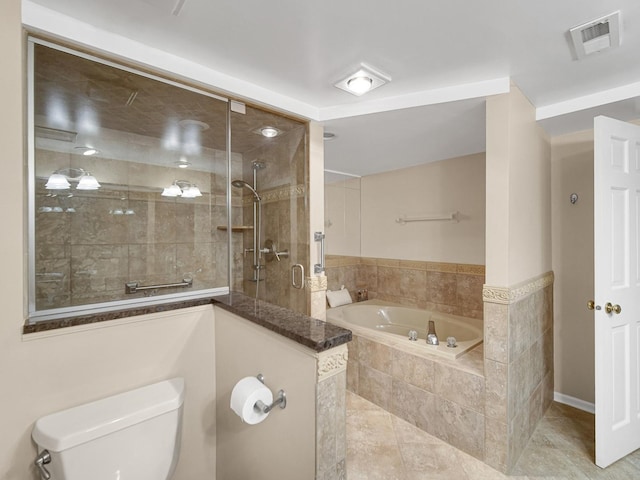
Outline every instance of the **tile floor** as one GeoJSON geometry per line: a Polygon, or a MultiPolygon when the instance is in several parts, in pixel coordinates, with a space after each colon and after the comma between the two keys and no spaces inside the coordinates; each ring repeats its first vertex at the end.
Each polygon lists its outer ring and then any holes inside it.
{"type": "Polygon", "coordinates": [[[424,479],[469,480],[497,480],[501,479],[524,480],[597,479],[623,480],[640,479],[640,450],[603,470],[593,464],[594,446],[594,418],[591,414],[554,402],[540,423],[511,475],[506,476],[467,454],[430,435],[351,392],[347,392],[347,480],[420,480],[424,479]]]}

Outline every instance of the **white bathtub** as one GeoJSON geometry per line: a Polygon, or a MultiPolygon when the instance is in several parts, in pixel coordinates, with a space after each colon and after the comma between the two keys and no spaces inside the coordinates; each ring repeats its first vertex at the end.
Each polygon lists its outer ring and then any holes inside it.
{"type": "Polygon", "coordinates": [[[394,347],[409,351],[419,351],[455,359],[479,344],[483,341],[483,325],[481,320],[469,318],[432,311],[416,309],[378,300],[370,300],[338,307],[327,309],[327,321],[353,331],[353,333],[394,347]],[[436,333],[440,342],[439,346],[427,345],[426,338],[429,320],[434,321],[436,333]],[[457,346],[453,348],[447,347],[447,337],[455,337],[457,346]],[[409,333],[412,329],[418,332],[418,341],[409,341],[409,333]]]}

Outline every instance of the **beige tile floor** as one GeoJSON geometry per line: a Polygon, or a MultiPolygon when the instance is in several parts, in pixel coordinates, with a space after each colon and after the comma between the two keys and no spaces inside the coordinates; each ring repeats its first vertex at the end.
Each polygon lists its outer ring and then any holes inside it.
{"type": "Polygon", "coordinates": [[[594,415],[554,402],[540,423],[511,475],[506,476],[467,454],[430,435],[351,392],[347,392],[347,480],[420,480],[424,479],[471,480],[497,480],[501,479],[524,480],[599,479],[640,479],[640,450],[603,470],[593,464],[594,446],[594,415]]]}

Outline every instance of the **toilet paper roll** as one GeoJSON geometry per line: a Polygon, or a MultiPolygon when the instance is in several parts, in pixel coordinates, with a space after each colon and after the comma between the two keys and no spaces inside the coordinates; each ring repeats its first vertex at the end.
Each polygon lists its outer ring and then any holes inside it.
{"type": "Polygon", "coordinates": [[[263,421],[268,415],[254,408],[257,401],[260,400],[266,405],[272,404],[273,400],[273,395],[270,389],[267,387],[255,377],[245,377],[236,383],[232,391],[230,403],[231,408],[246,424],[254,425],[263,421]]]}

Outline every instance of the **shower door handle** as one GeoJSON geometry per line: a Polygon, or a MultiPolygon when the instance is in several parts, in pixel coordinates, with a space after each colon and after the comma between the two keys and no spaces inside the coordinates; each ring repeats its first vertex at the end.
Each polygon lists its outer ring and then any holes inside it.
{"type": "Polygon", "coordinates": [[[299,264],[294,264],[291,268],[291,282],[293,287],[297,289],[302,289],[304,286],[304,269],[303,265],[299,264]],[[299,282],[297,281],[296,276],[296,271],[299,271],[299,282]]]}

